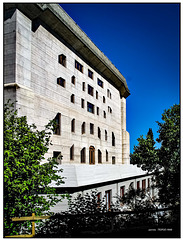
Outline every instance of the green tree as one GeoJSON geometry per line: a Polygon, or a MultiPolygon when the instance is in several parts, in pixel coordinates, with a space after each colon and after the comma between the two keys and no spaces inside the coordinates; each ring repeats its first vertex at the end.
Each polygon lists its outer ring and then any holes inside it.
{"type": "Polygon", "coordinates": [[[160,198],[163,203],[168,204],[175,205],[180,203],[180,104],[178,105],[176,104],[167,110],[166,109],[162,115],[163,122],[157,122],[159,127],[158,134],[159,132],[159,137],[156,141],[162,144],[158,152],[159,163],[162,167],[162,173],[158,175],[157,182],[159,189],[159,194],[160,198]]]}
{"type": "Polygon", "coordinates": [[[155,143],[153,133],[151,128],[150,128],[146,136],[146,138],[143,137],[143,135],[138,138],[138,145],[136,146],[134,146],[134,150],[133,154],[130,154],[130,158],[131,158],[130,162],[133,164],[136,164],[144,170],[152,171],[157,167],[158,159],[157,150],[155,147],[155,143]]]}
{"type": "Polygon", "coordinates": [[[46,212],[49,213],[50,207],[55,205],[59,201],[55,193],[55,189],[48,185],[54,180],[59,186],[63,181],[62,177],[58,176],[57,173],[63,170],[58,170],[56,159],[52,158],[48,159],[45,164],[41,164],[44,159],[44,156],[47,151],[50,144],[50,139],[54,126],[54,121],[52,121],[46,126],[44,130],[40,131],[37,130],[35,124],[29,125],[25,116],[19,117],[17,115],[17,110],[14,110],[14,104],[6,103],[4,109],[4,231],[5,235],[17,234],[20,229],[20,224],[12,223],[10,219],[13,217],[26,216],[32,215],[33,211],[37,215],[41,215],[46,212]]]}

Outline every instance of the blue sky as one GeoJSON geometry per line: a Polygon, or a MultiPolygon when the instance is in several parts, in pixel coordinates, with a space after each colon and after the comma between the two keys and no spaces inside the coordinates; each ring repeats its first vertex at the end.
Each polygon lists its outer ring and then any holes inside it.
{"type": "Polygon", "coordinates": [[[133,146],[138,144],[137,139],[140,135],[145,136],[150,128],[152,128],[155,139],[158,137],[158,126],[156,121],[161,121],[161,115],[165,109],[167,109],[174,104],[178,104],[180,96],[179,61],[179,4],[157,4],[113,3],[68,3],[70,4],[62,3],[61,6],[89,37],[100,50],[104,53],[119,70],[126,79],[131,94],[127,99],[127,130],[130,134],[130,151],[133,152],[133,146]]]}

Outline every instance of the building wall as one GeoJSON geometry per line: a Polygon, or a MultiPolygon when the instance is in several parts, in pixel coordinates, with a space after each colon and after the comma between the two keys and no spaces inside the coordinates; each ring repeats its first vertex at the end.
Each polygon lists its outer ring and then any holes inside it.
{"type": "MultiPolygon", "coordinates": [[[[26,115],[29,123],[35,123],[38,129],[42,129],[50,120],[54,119],[57,113],[61,113],[61,132],[59,136],[55,135],[52,136],[52,144],[46,157],[53,157],[53,151],[61,152],[63,156],[62,164],[76,164],[80,163],[80,152],[82,148],[86,147],[86,164],[89,164],[89,146],[95,146],[95,164],[98,164],[98,149],[100,149],[102,156],[102,163],[108,164],[112,164],[112,157],[115,157],[115,164],[125,163],[129,163],[129,135],[126,131],[126,116],[121,113],[126,111],[126,99],[121,99],[119,91],[83,60],[48,31],[44,27],[40,26],[35,32],[31,31],[32,26],[31,20],[29,19],[18,10],[16,10],[12,18],[5,21],[5,33],[8,23],[16,23],[13,30],[9,29],[9,35],[14,37],[16,41],[15,50],[12,50],[12,54],[15,55],[15,64],[6,66],[7,72],[10,73],[12,68],[16,70],[10,76],[6,73],[5,84],[16,82],[19,86],[16,89],[16,98],[17,102],[16,107],[20,108],[19,115],[26,115]],[[66,57],[66,67],[62,66],[58,61],[58,56],[63,53],[66,57]],[[87,102],[94,104],[94,114],[87,111],[87,102]],[[75,67],[75,59],[83,66],[83,74],[75,67]],[[61,76],[65,81],[65,87],[58,85],[57,80],[61,76]],[[70,161],[70,148],[74,144],[74,159],[70,161]],[[75,132],[71,132],[71,120],[75,118],[75,132]],[[81,133],[81,126],[84,121],[86,125],[85,135],[81,133]],[[94,124],[94,135],[89,133],[90,123],[94,124]],[[93,96],[88,94],[88,83],[93,89],[93,96]],[[70,102],[70,98],[73,93],[75,96],[75,103],[70,102]],[[115,146],[112,146],[112,132],[114,133],[115,139],[115,146]],[[103,83],[103,88],[97,84],[98,77],[103,83]],[[93,72],[93,80],[88,75],[88,69],[93,72]],[[98,138],[98,126],[101,131],[101,139],[98,138]],[[75,85],[71,81],[71,76],[75,76],[75,85]],[[81,107],[81,99],[84,99],[84,108],[81,107]],[[85,81],[85,91],[82,90],[82,85],[85,81]],[[106,93],[110,89],[111,99],[106,93]],[[106,163],[106,149],[108,152],[108,160],[106,163]],[[105,129],[107,132],[107,142],[105,139],[105,129]],[[96,99],[96,91],[98,91],[98,99],[96,99]],[[97,115],[97,107],[99,107],[99,115],[97,115]],[[106,118],[102,115],[106,112],[106,118]],[[105,103],[102,101],[105,96],[105,103]],[[16,28],[16,35],[14,32],[16,28]]],[[[5,89],[5,99],[9,98],[8,88],[5,89]]]]}

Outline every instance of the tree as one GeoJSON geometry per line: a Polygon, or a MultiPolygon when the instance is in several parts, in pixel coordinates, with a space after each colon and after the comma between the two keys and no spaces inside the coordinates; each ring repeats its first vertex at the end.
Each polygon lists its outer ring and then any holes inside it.
{"type": "Polygon", "coordinates": [[[133,154],[130,154],[130,158],[131,158],[130,162],[133,164],[136,164],[144,170],[148,170],[150,172],[156,168],[157,166],[158,161],[157,150],[155,147],[155,143],[153,133],[151,128],[150,128],[146,136],[146,138],[143,137],[143,135],[139,138],[137,139],[139,143],[138,144],[137,146],[134,146],[134,150],[133,154]]]}
{"type": "Polygon", "coordinates": [[[156,141],[162,144],[158,152],[159,163],[163,168],[163,173],[158,175],[157,183],[159,186],[159,194],[160,198],[163,203],[168,204],[175,205],[180,204],[180,105],[175,104],[167,110],[166,109],[162,115],[163,122],[157,122],[159,127],[158,134],[159,132],[159,137],[156,141]]]}
{"type": "Polygon", "coordinates": [[[54,128],[54,121],[52,121],[46,126],[44,130],[40,131],[37,130],[35,124],[29,125],[25,116],[19,117],[17,115],[17,110],[14,110],[14,104],[9,104],[9,101],[4,108],[4,231],[5,235],[17,234],[20,229],[20,224],[13,224],[10,219],[13,217],[26,216],[32,215],[33,212],[39,215],[49,212],[50,207],[55,205],[59,201],[56,196],[54,188],[49,187],[49,184],[54,180],[58,186],[63,182],[62,177],[58,176],[57,173],[63,170],[57,170],[57,163],[55,158],[49,158],[45,164],[41,164],[45,154],[48,150],[51,135],[54,128]],[[40,195],[41,192],[44,195],[40,195]]]}

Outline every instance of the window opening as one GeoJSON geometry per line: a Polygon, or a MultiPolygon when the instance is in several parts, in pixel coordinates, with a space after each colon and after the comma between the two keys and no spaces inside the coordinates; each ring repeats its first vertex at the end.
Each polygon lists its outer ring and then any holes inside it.
{"type": "Polygon", "coordinates": [[[65,88],[65,79],[64,79],[60,77],[58,78],[57,79],[57,84],[65,88]]]}
{"type": "Polygon", "coordinates": [[[66,56],[62,54],[60,55],[59,56],[59,60],[58,58],[59,63],[65,67],[66,67],[66,56]]]}

